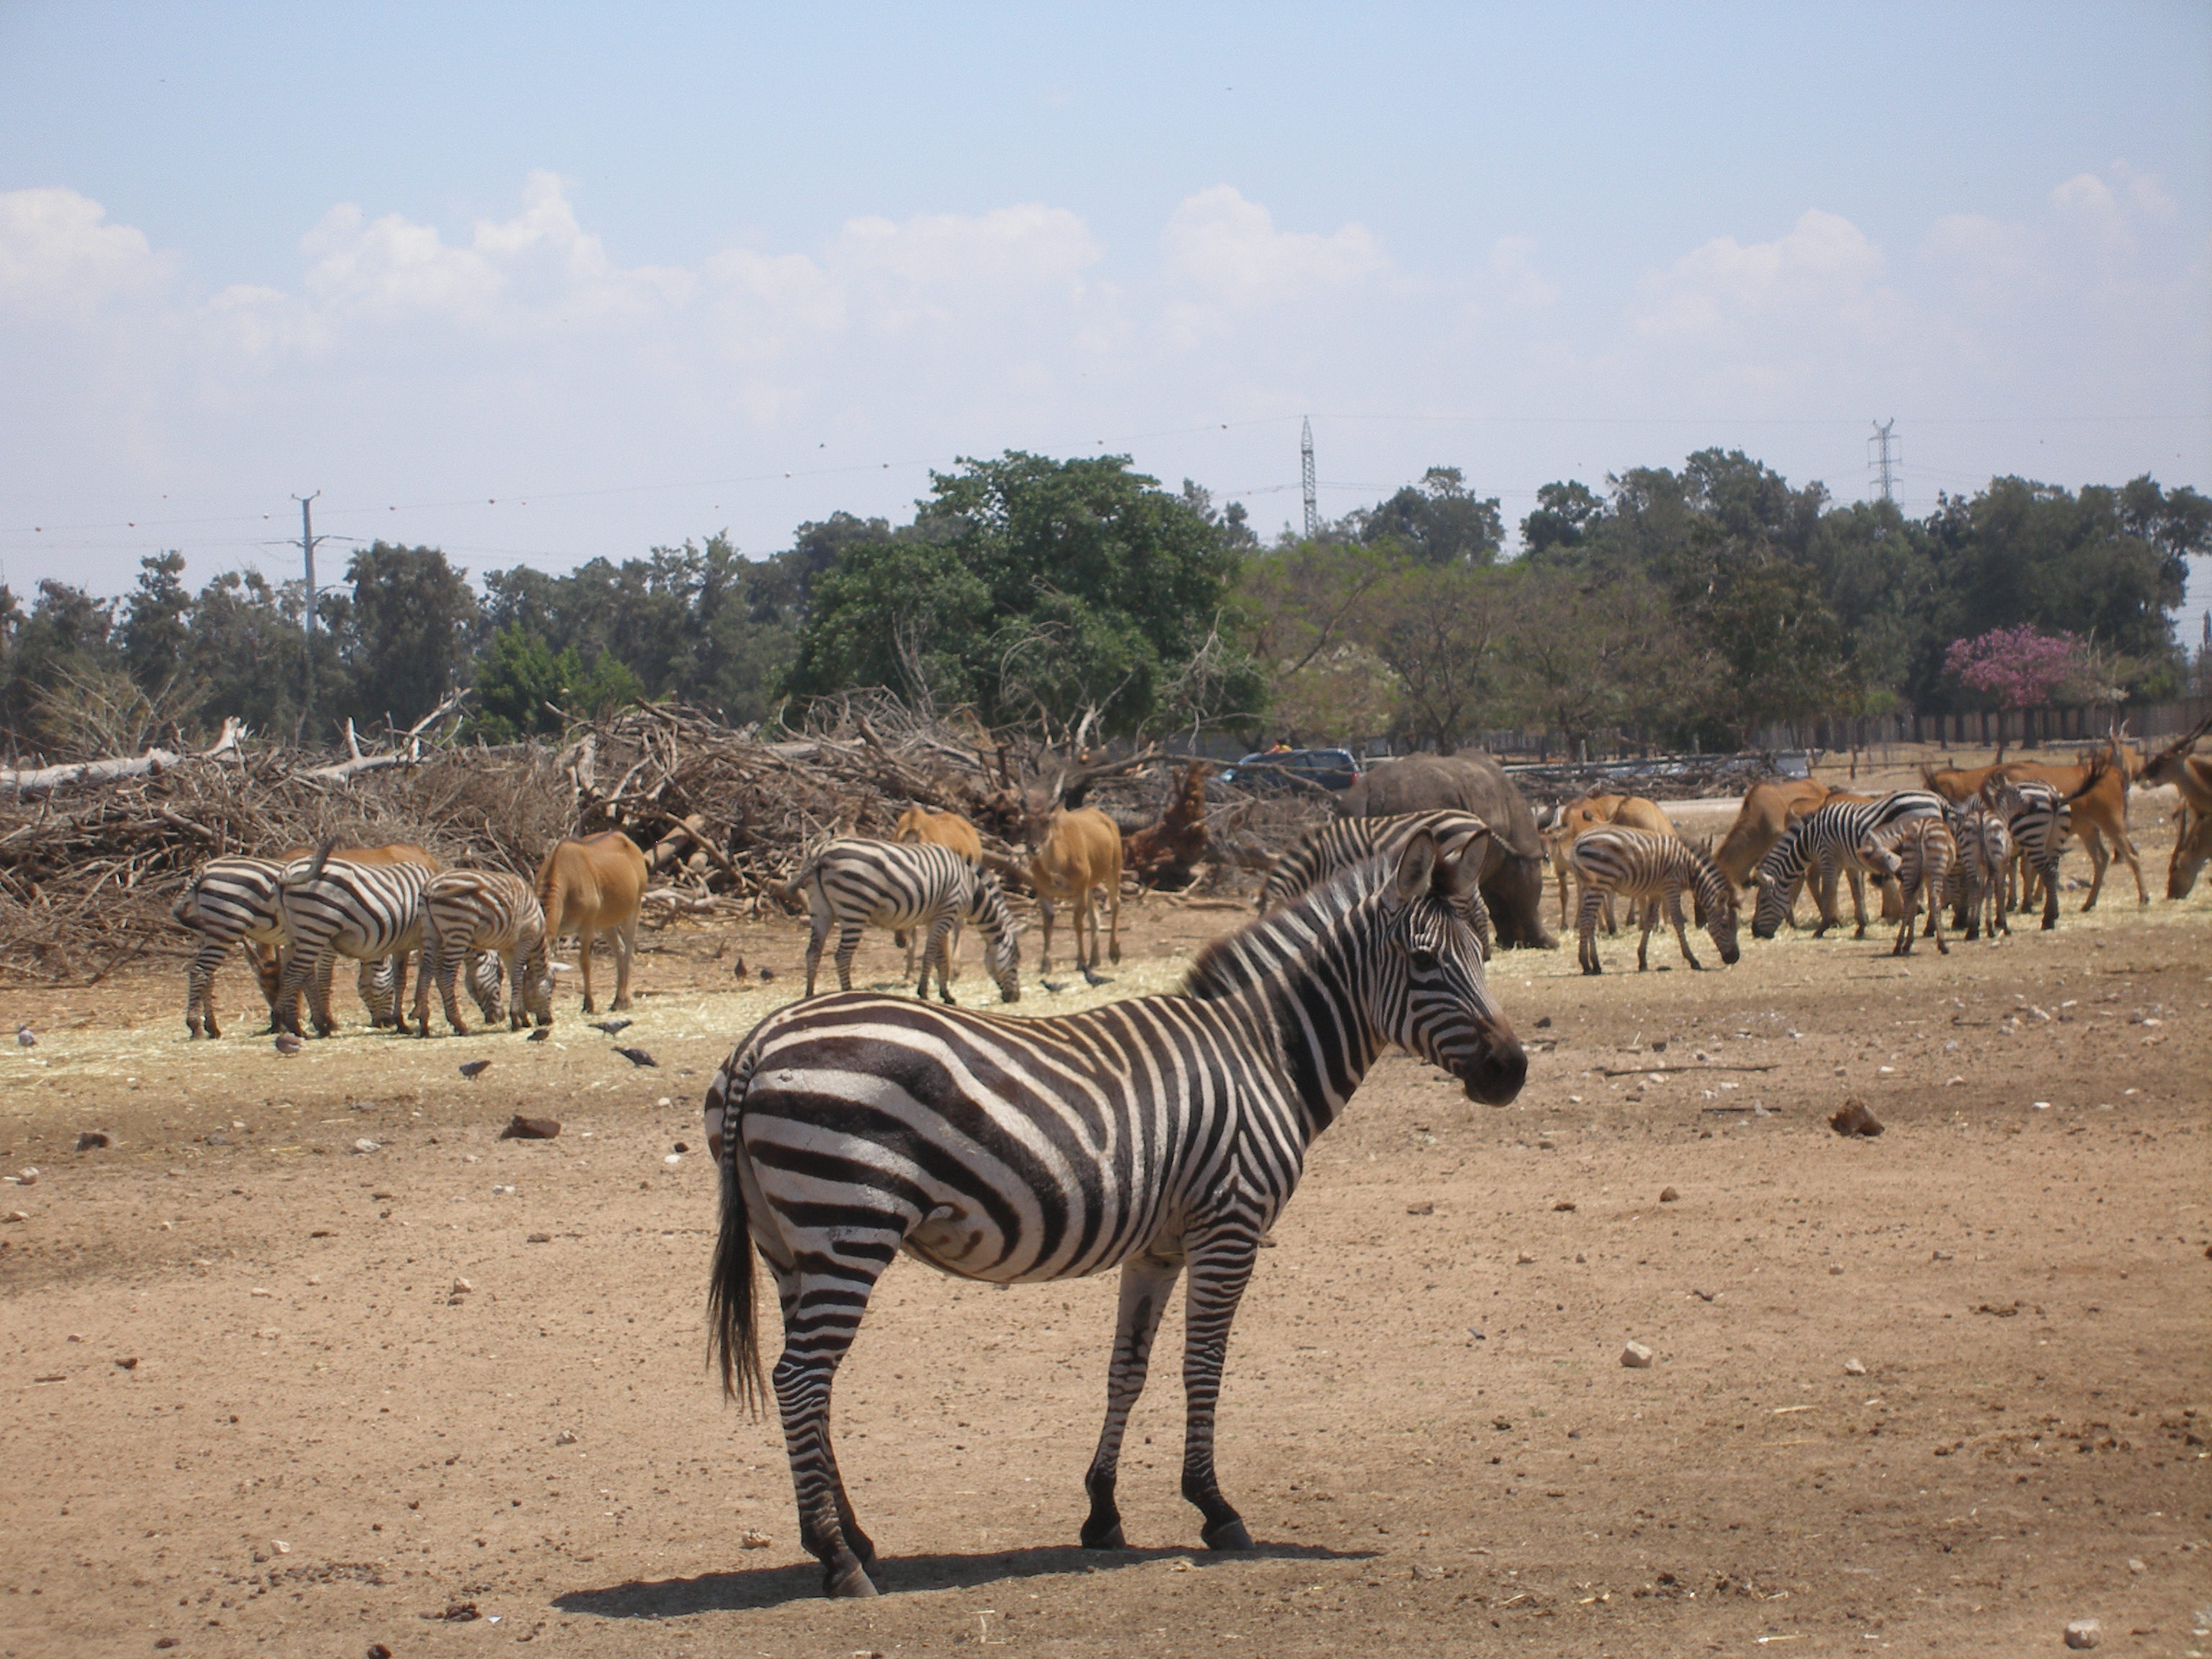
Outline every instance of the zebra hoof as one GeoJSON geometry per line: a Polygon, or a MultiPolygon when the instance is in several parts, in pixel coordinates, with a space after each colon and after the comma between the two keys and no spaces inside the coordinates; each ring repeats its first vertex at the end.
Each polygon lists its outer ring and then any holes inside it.
{"type": "Polygon", "coordinates": [[[841,1571],[832,1568],[825,1571],[824,1595],[833,1599],[872,1598],[880,1595],[881,1591],[869,1575],[865,1566],[856,1559],[852,1559],[849,1565],[841,1571]]]}
{"type": "Polygon", "coordinates": [[[1249,1552],[1257,1547],[1242,1519],[1232,1519],[1218,1525],[1202,1529],[1201,1540],[1210,1550],[1249,1552]]]}
{"type": "Polygon", "coordinates": [[[1128,1548],[1121,1523],[1117,1520],[1106,1528],[1095,1531],[1089,1525],[1084,1528],[1080,1540],[1082,1548],[1095,1550],[1123,1550],[1128,1548]]]}

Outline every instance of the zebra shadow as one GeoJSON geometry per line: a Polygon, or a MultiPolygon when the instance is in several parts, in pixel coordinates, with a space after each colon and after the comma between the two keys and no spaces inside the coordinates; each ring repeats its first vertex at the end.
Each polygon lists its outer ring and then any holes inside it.
{"type": "MultiPolygon", "coordinates": [[[[961,1554],[944,1553],[881,1558],[877,1565],[885,1595],[976,1587],[1009,1581],[1109,1572],[1180,1559],[1195,1571],[1212,1571],[1256,1560],[1363,1561],[1376,1559],[1376,1552],[1303,1544],[1263,1543],[1251,1552],[1215,1553],[1201,1548],[1158,1548],[1098,1552],[1071,1546],[961,1554]]],[[[821,1599],[822,1569],[811,1560],[781,1566],[701,1574],[696,1577],[633,1581],[597,1589],[573,1590],[554,1597],[553,1605],[562,1612],[607,1619],[656,1620],[712,1612],[756,1609],[821,1599]]]]}

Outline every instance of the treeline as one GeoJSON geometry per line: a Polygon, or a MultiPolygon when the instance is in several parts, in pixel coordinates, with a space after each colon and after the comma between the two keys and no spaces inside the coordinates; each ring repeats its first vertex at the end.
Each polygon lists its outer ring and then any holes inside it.
{"type": "Polygon", "coordinates": [[[1220,512],[1196,484],[1170,493],[1117,457],[1060,460],[1014,452],[939,475],[908,524],[840,514],[799,527],[788,550],[749,561],[721,535],[618,562],[596,558],[560,576],[521,566],[471,580],[437,549],[373,544],[319,599],[311,642],[302,584],[227,571],[193,591],[176,551],[146,558],[133,591],[109,599],[49,580],[25,603],[0,586],[0,733],[17,752],[113,753],[205,734],[234,714],[263,732],[328,743],[346,721],[404,726],[465,684],[474,732],[502,742],[641,698],[676,697],[739,724],[772,718],[792,700],[882,685],[915,703],[1108,734],[1213,724],[1310,743],[1383,734],[1448,750],[1478,730],[1512,726],[1723,748],[1765,723],[1818,714],[1985,707],[1945,663],[1954,641],[2027,626],[2071,640],[2071,678],[2057,701],[2163,700],[2204,674],[2172,638],[2190,554],[2212,550],[2212,499],[2146,478],[2075,491],[2005,477],[1917,520],[1886,503],[1837,505],[1737,452],[1700,451],[1680,466],[1545,487],[1509,558],[1500,507],[1445,467],[1310,538],[1258,538],[1237,504],[1220,512]]]}

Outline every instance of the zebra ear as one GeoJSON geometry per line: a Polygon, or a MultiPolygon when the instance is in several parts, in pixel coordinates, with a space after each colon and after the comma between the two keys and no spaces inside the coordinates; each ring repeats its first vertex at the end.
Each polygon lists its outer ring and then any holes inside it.
{"type": "Polygon", "coordinates": [[[1440,896],[1454,902],[1477,890],[1479,878],[1486,861],[1489,837],[1487,830],[1459,836],[1451,845],[1439,849],[1439,860],[1432,878],[1440,896]]]}
{"type": "Polygon", "coordinates": [[[1437,851],[1433,836],[1425,830],[1412,838],[1400,856],[1394,884],[1395,896],[1400,903],[1409,903],[1426,892],[1437,861],[1437,851]]]}

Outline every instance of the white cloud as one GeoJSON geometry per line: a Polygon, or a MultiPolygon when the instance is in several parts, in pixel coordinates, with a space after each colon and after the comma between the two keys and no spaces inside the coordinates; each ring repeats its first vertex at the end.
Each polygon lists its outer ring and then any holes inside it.
{"type": "Polygon", "coordinates": [[[35,188],[0,193],[0,310],[33,319],[88,321],[106,302],[151,293],[167,281],[174,262],[155,253],[143,233],[131,227],[107,222],[102,205],[71,189],[35,188]]]}
{"type": "Polygon", "coordinates": [[[1170,215],[1162,240],[1167,271],[1234,307],[1245,308],[1297,300],[1349,286],[1387,271],[1389,263],[1370,231],[1354,222],[1329,234],[1277,231],[1271,211],[1245,198],[1234,187],[1222,184],[1186,198],[1170,215]]]}
{"type": "Polygon", "coordinates": [[[1774,241],[1743,245],[1730,235],[1715,239],[1680,258],[1668,271],[1647,275],[1637,327],[1645,336],[1723,337],[1741,331],[1749,323],[1772,319],[1820,321],[1864,332],[1878,328],[1890,298],[1879,285],[1886,266],[1881,251],[1851,221],[1814,208],[1802,213],[1789,233],[1774,241]]]}

